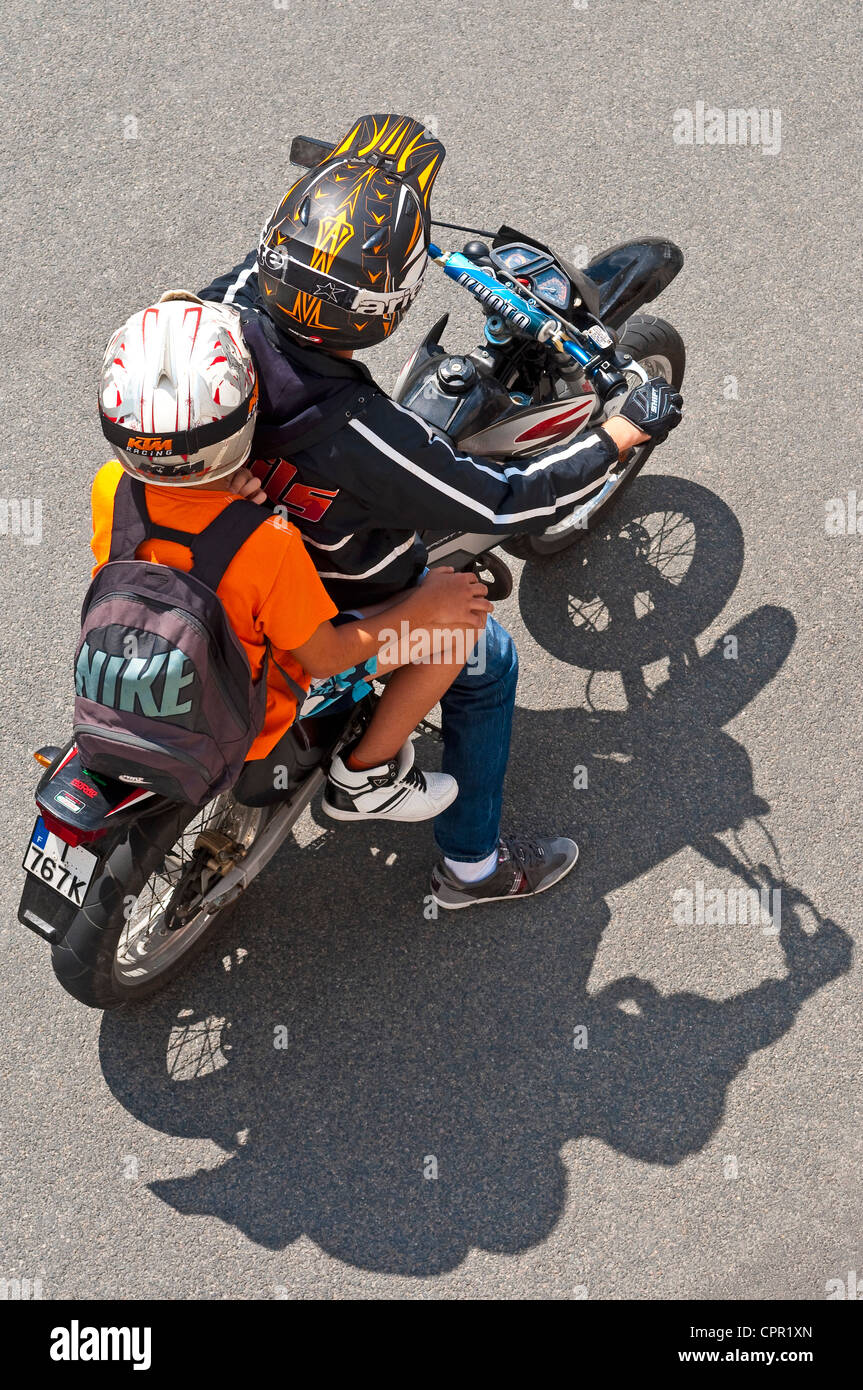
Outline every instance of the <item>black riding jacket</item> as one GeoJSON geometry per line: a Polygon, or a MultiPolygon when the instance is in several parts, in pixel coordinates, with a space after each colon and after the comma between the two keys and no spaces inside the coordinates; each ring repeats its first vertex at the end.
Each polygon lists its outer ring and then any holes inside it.
{"type": "Polygon", "coordinates": [[[238,266],[200,291],[201,298],[235,304],[242,312],[244,334],[257,368],[260,396],[252,459],[270,462],[262,482],[272,503],[284,506],[300,531],[326,587],[341,609],[377,601],[413,584],[426,564],[426,549],[416,532],[426,529],[502,535],[543,530],[597,490],[618,461],[618,450],[605,431],[594,431],[516,465],[504,466],[488,458],[459,453],[423,421],[388,398],[361,363],[302,346],[278,331],[259,303],[254,251],[238,266]]]}

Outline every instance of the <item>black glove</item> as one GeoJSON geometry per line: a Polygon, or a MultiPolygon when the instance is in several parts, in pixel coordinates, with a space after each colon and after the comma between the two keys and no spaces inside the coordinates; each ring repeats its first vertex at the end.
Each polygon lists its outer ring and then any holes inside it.
{"type": "Polygon", "coordinates": [[[665,440],[670,430],[679,424],[682,417],[683,396],[662,377],[656,377],[634,389],[625,399],[622,405],[615,413],[626,419],[655,442],[661,442],[665,440]]]}

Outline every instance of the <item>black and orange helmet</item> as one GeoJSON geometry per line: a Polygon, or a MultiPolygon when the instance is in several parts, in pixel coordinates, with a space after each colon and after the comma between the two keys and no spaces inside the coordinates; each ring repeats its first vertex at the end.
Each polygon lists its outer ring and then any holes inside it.
{"type": "Polygon", "coordinates": [[[359,349],[380,342],[392,333],[421,287],[430,239],[430,192],[445,155],[443,145],[412,118],[389,115],[363,116],[328,156],[292,186],[261,233],[258,257],[258,277],[263,306],[279,328],[306,342],[338,349],[359,349]]]}

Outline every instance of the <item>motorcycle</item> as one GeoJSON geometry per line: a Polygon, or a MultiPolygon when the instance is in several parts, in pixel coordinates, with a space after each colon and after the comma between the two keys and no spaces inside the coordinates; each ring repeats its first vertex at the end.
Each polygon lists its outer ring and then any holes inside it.
{"type": "MultiPolygon", "coordinates": [[[[74,743],[40,748],[34,756],[43,769],[36,791],[38,817],[24,855],[25,880],[18,920],[50,944],[55,976],[72,997],[93,1008],[112,1009],[136,1002],[164,987],[210,939],[213,927],[277,853],[304,809],[323,786],[331,757],[363,732],[378,697],[373,690],[358,702],[332,706],[323,714],[297,720],[262,767],[249,764],[234,787],[199,810],[93,773],[84,767],[74,743]]],[[[430,257],[453,281],[476,299],[485,317],[483,342],[468,354],[449,354],[441,344],[447,315],[428,332],[400,374],[393,397],[461,449],[527,468],[533,456],[603,423],[623,393],[659,374],[680,388],[685,366],[685,344],[670,323],[636,312],[659,295],[683,266],[682,252],[671,242],[653,237],[617,245],[578,269],[539,240],[504,224],[495,234],[451,224],[433,224],[472,234],[461,253],[430,246],[430,257]]],[[[512,573],[497,548],[524,560],[557,553],[580,542],[610,510],[643,467],[654,446],[648,443],[630,450],[615,473],[576,511],[537,534],[498,536],[459,532],[423,532],[431,566],[444,564],[481,573],[495,601],[512,591],[512,573]]],[[[329,143],[298,137],[291,147],[291,162],[311,167],[333,150],[329,143]]]]}

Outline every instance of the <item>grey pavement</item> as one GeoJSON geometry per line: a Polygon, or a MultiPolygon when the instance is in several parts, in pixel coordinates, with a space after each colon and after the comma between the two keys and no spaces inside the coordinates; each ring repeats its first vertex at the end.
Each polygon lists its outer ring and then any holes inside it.
{"type": "MultiPolygon", "coordinates": [[[[68,3],[51,11],[12,0],[4,7],[2,153],[2,498],[41,503],[41,542],[0,535],[2,822],[0,985],[4,1067],[0,1163],[0,1278],[40,1279],[44,1298],[824,1299],[828,1281],[863,1269],[860,975],[861,533],[827,534],[825,503],[862,489],[854,284],[859,282],[859,25],[847,4],[752,0],[516,4],[270,3],[68,3]],[[522,671],[505,820],[513,828],[576,833],[583,861],[563,886],[533,903],[428,919],[423,913],[432,838],[425,827],[334,828],[315,807],[188,974],[146,1009],[104,1018],[79,1006],[54,983],[47,948],[15,922],[35,776],[32,747],[67,736],[76,617],[88,574],[88,484],[106,452],[94,414],[96,373],[109,330],[168,287],[199,285],[243,255],[290,179],[286,153],[294,133],[336,138],[358,114],[388,109],[434,122],[449,154],[435,191],[437,217],[492,227],[505,220],[576,256],[644,233],[672,237],[686,252],[684,271],[655,307],[687,341],[686,421],[653,458],[610,533],[548,563],[515,564],[517,591],[497,612],[518,638],[522,671]],[[768,112],[761,145],[674,142],[696,103],[768,112]],[[754,880],[782,896],[775,923],[721,924],[699,909],[754,880]]],[[[449,308],[448,346],[467,351],[480,335],[480,315],[435,269],[398,338],[367,358],[386,387],[422,332],[449,308]]]]}

